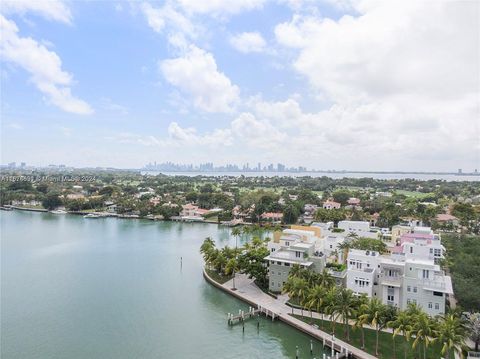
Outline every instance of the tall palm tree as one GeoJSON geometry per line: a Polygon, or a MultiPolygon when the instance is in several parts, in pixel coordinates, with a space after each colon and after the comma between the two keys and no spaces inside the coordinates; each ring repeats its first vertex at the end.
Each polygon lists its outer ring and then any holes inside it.
{"type": "Polygon", "coordinates": [[[238,259],[237,260],[238,252],[238,243],[237,245],[238,238],[241,234],[241,232],[240,228],[236,227],[235,226],[232,230],[231,234],[235,237],[235,257],[233,261],[229,260],[230,265],[229,266],[229,270],[231,269],[233,272],[233,288],[231,289],[235,290],[236,289],[235,284],[235,278],[236,272],[239,266],[238,259]]]}
{"type": "Polygon", "coordinates": [[[399,311],[396,316],[395,320],[389,322],[389,326],[393,329],[393,338],[400,334],[404,337],[404,359],[408,358],[407,357],[407,350],[409,338],[409,334],[412,329],[412,326],[414,319],[407,311],[399,311]]]}
{"type": "Polygon", "coordinates": [[[374,298],[364,304],[362,310],[364,314],[362,314],[362,320],[364,320],[375,328],[376,334],[375,356],[378,356],[379,332],[384,324],[387,311],[387,307],[383,304],[381,302],[378,298],[374,298]]]}
{"type": "Polygon", "coordinates": [[[426,359],[426,351],[428,346],[432,343],[435,332],[436,326],[434,320],[425,313],[423,312],[417,316],[414,324],[410,333],[410,335],[414,335],[415,339],[412,344],[412,348],[415,349],[421,342],[423,345],[423,355],[424,359],[426,359]]]}
{"type": "Polygon", "coordinates": [[[465,341],[467,334],[465,325],[459,317],[452,313],[448,313],[441,317],[435,332],[436,336],[435,340],[436,340],[442,345],[441,354],[447,358],[445,359],[450,359],[450,352],[457,353],[461,356],[463,351],[466,347],[465,341]]]}
{"type": "Polygon", "coordinates": [[[336,313],[335,309],[335,305],[337,301],[338,290],[337,287],[333,286],[328,289],[328,290],[325,297],[325,312],[330,316],[330,320],[331,324],[332,334],[336,334],[335,333],[336,322],[334,318],[336,313]]]}
{"type": "Polygon", "coordinates": [[[299,264],[293,264],[289,272],[289,276],[296,277],[300,277],[303,269],[301,267],[299,264]]]}
{"type": "Polygon", "coordinates": [[[365,316],[365,309],[368,303],[369,299],[366,295],[363,295],[357,298],[357,309],[353,329],[357,329],[357,328],[361,330],[361,337],[362,343],[361,350],[365,349],[365,331],[364,326],[368,324],[369,323],[368,318],[368,316],[365,316]]]}
{"type": "Polygon", "coordinates": [[[228,275],[226,276],[233,274],[233,290],[236,290],[235,283],[235,273],[240,270],[239,262],[236,257],[235,258],[231,258],[226,262],[224,270],[225,275],[228,275]]]}
{"type": "Polygon", "coordinates": [[[308,283],[303,278],[293,277],[289,277],[284,284],[283,288],[283,292],[288,294],[291,299],[297,301],[301,307],[302,315],[303,317],[303,306],[305,303],[305,299],[308,293],[308,283]]]}
{"type": "Polygon", "coordinates": [[[356,303],[355,297],[352,291],[348,289],[341,288],[338,292],[336,303],[335,302],[333,310],[337,315],[339,317],[341,317],[345,326],[345,334],[348,343],[350,340],[350,327],[349,318],[353,317],[356,310],[356,303]]]}
{"type": "Polygon", "coordinates": [[[321,273],[318,273],[317,276],[317,284],[318,284],[326,288],[329,288],[335,284],[335,280],[330,274],[326,268],[324,268],[321,273]]]}
{"type": "Polygon", "coordinates": [[[321,325],[323,329],[323,327],[324,303],[325,305],[326,288],[320,285],[316,285],[309,291],[307,299],[307,304],[311,311],[311,308],[315,308],[317,313],[321,313],[322,317],[321,325]]]}

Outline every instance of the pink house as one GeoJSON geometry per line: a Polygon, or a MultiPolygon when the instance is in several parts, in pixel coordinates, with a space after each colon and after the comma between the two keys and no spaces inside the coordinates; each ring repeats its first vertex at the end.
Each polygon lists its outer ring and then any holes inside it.
{"type": "Polygon", "coordinates": [[[275,221],[281,221],[283,218],[283,213],[277,212],[264,212],[261,216],[262,219],[265,220],[277,222],[275,221]]]}

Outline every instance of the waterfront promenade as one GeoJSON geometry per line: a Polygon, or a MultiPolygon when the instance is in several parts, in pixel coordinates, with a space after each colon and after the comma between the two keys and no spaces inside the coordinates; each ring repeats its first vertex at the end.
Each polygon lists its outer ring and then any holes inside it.
{"type": "MultiPolygon", "coordinates": [[[[238,274],[235,278],[235,283],[237,290],[232,290],[233,284],[232,279],[223,284],[218,283],[209,277],[204,269],[204,277],[213,285],[257,308],[261,307],[263,312],[267,312],[267,316],[272,316],[294,327],[303,332],[308,334],[331,347],[332,335],[321,330],[290,315],[292,308],[286,304],[288,297],[287,295],[280,295],[276,299],[260,290],[245,274],[238,274]]],[[[337,338],[333,340],[336,351],[345,352],[345,349],[356,358],[363,359],[374,359],[376,357],[337,338]]],[[[313,313],[315,317],[320,317],[317,313],[313,313]]]]}

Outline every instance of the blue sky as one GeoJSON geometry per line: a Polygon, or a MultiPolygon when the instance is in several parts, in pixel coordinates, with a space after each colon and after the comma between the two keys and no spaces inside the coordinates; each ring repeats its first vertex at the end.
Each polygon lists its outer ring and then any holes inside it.
{"type": "Polygon", "coordinates": [[[270,162],[321,169],[414,170],[472,170],[480,167],[480,144],[479,3],[473,2],[436,1],[310,0],[263,0],[71,1],[2,1],[1,13],[2,163],[21,161],[36,165],[63,164],[78,166],[140,167],[149,161],[192,163],[212,161],[217,164],[270,162]]]}

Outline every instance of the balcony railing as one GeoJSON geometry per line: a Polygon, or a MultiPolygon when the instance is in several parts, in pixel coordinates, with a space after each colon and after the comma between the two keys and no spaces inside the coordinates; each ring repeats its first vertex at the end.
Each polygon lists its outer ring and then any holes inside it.
{"type": "Polygon", "coordinates": [[[383,285],[392,285],[390,284],[397,285],[401,285],[403,277],[401,275],[395,276],[390,276],[385,274],[381,274],[380,277],[380,283],[383,285]]]}

